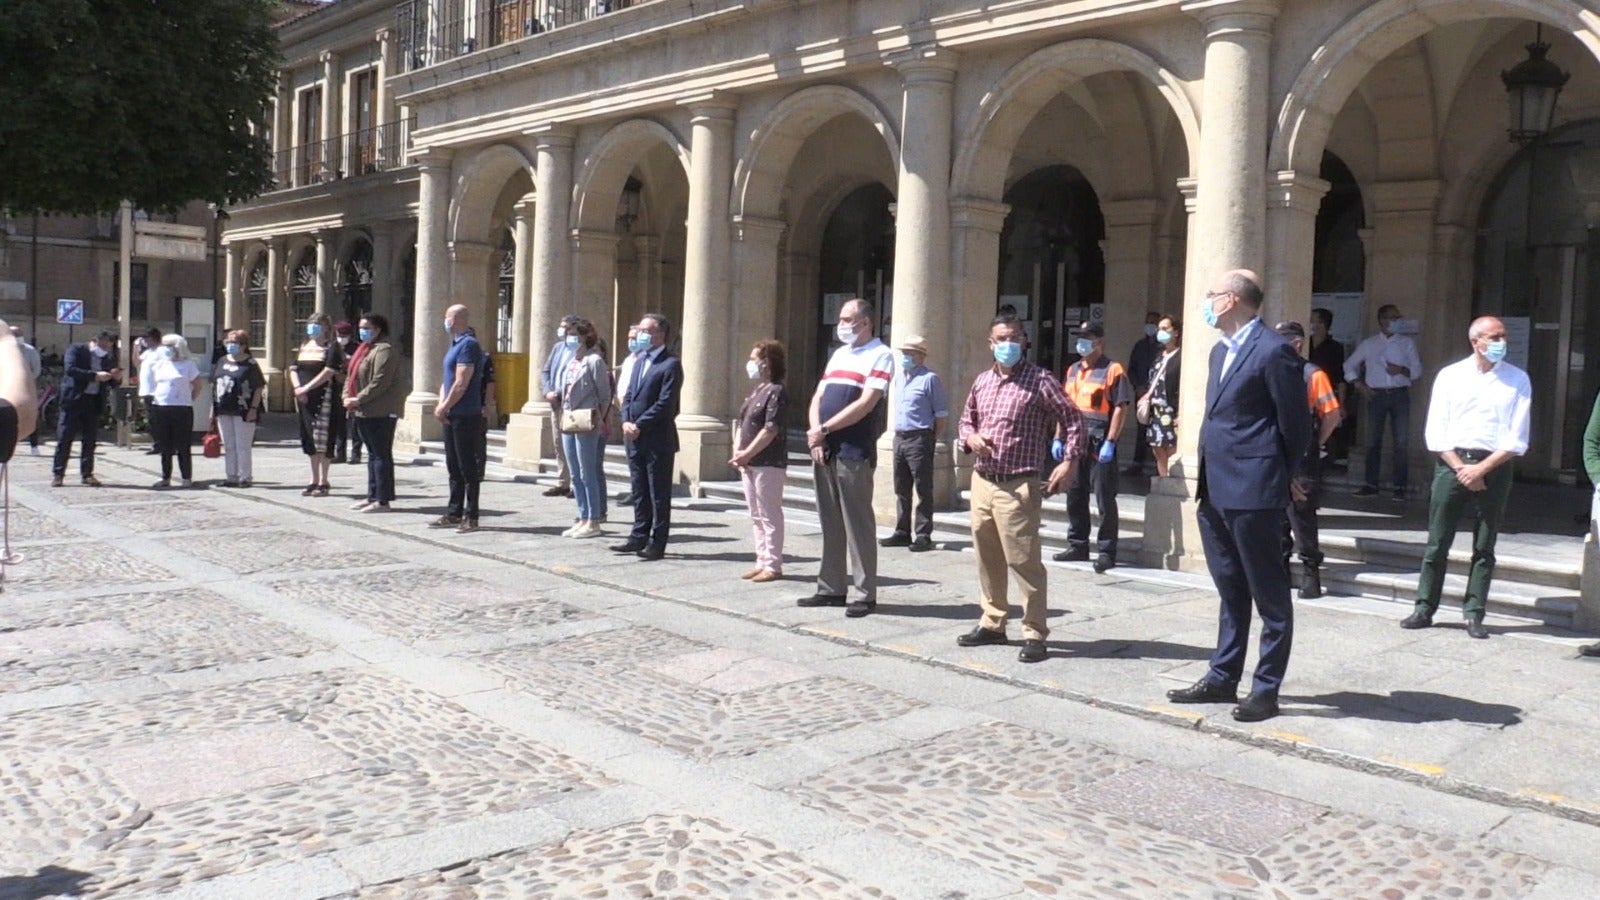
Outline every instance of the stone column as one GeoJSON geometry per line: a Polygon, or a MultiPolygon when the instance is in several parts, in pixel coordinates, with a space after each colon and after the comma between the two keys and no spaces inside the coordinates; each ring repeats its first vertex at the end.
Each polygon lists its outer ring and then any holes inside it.
{"type": "Polygon", "coordinates": [[[511,351],[515,353],[529,353],[530,339],[532,293],[531,288],[533,253],[533,231],[535,208],[534,194],[526,196],[514,206],[512,215],[515,255],[513,278],[513,299],[511,351]]]}
{"type": "Polygon", "coordinates": [[[248,311],[241,288],[242,270],[242,256],[239,245],[235,243],[224,244],[225,255],[224,284],[224,309],[223,314],[224,328],[248,328],[248,311]]]}
{"type": "Polygon", "coordinates": [[[345,163],[342,157],[343,149],[340,134],[342,86],[342,72],[338,55],[325,50],[320,57],[323,73],[323,97],[320,126],[324,147],[322,162],[324,182],[332,179],[345,172],[345,163]]]}
{"type": "Polygon", "coordinates": [[[395,224],[391,222],[379,222],[372,225],[372,312],[385,316],[390,321],[391,329],[398,329],[398,316],[394,304],[397,274],[394,270],[395,264],[395,224]]]}
{"type": "Polygon", "coordinates": [[[334,233],[328,230],[317,230],[313,235],[315,246],[315,262],[316,280],[314,297],[315,312],[334,316],[334,306],[332,298],[334,289],[335,259],[334,233]]]}
{"type": "Polygon", "coordinates": [[[449,303],[440,310],[441,328],[443,312],[449,305],[460,304],[467,308],[470,322],[485,350],[492,352],[495,345],[497,319],[494,300],[497,290],[497,267],[493,265],[493,258],[498,252],[497,246],[477,241],[454,240],[447,243],[450,262],[449,303]]]}
{"type": "Polygon", "coordinates": [[[676,460],[681,475],[689,480],[691,493],[705,480],[730,480],[734,474],[726,462],[731,452],[731,434],[725,420],[729,413],[727,388],[743,365],[742,359],[736,367],[727,357],[727,331],[731,322],[730,270],[728,252],[730,241],[729,203],[731,190],[734,105],[707,97],[691,105],[690,168],[682,322],[674,323],[682,335],[683,395],[678,425],[683,447],[676,460]]]}
{"type": "Polygon", "coordinates": [[[439,400],[443,356],[448,348],[448,340],[442,324],[445,310],[449,305],[449,260],[446,236],[450,193],[451,153],[445,150],[433,150],[417,156],[420,179],[419,194],[412,389],[406,400],[404,419],[397,431],[402,446],[415,452],[422,441],[436,438],[442,431],[432,411],[439,400]]]}
{"type": "MultiPolygon", "coordinates": [[[[1366,315],[1360,331],[1364,335],[1374,332],[1376,309],[1385,304],[1397,304],[1404,317],[1425,326],[1432,317],[1443,326],[1445,307],[1436,310],[1429,307],[1438,201],[1443,183],[1435,180],[1377,182],[1367,189],[1373,211],[1371,235],[1366,241],[1367,281],[1366,315]]],[[[1427,452],[1422,436],[1426,420],[1426,403],[1432,380],[1442,361],[1466,355],[1464,332],[1470,321],[1470,310],[1459,320],[1459,329],[1424,331],[1416,342],[1425,368],[1412,392],[1408,456],[1415,483],[1416,473],[1430,473],[1436,457],[1427,452]],[[1429,334],[1443,337],[1426,340],[1429,334]]],[[[1363,432],[1360,437],[1370,441],[1370,434],[1363,432]]]]}
{"type": "MultiPolygon", "coordinates": [[[[994,364],[987,341],[991,322],[997,312],[999,271],[1000,236],[1010,209],[1009,205],[975,198],[959,198],[951,203],[951,225],[954,297],[949,319],[953,328],[942,344],[930,346],[935,366],[944,378],[951,407],[950,444],[954,448],[956,423],[976,376],[994,364]]],[[[955,450],[936,472],[935,491],[939,498],[954,504],[961,490],[970,484],[972,456],[955,450]]]]}
{"type": "Polygon", "coordinates": [[[574,294],[576,299],[573,311],[591,322],[599,336],[605,338],[614,359],[618,359],[613,338],[616,292],[616,254],[620,238],[615,232],[592,229],[578,229],[571,232],[570,241],[574,272],[574,294]]]}
{"type": "Polygon", "coordinates": [[[1268,270],[1265,274],[1267,291],[1263,317],[1269,324],[1281,321],[1296,321],[1308,327],[1311,301],[1317,217],[1323,197],[1332,185],[1320,178],[1294,171],[1283,171],[1274,174],[1269,180],[1267,206],[1268,270]]]}
{"type": "MultiPolygon", "coordinates": [[[[728,335],[727,350],[730,360],[742,366],[755,342],[778,335],[777,300],[780,243],[788,224],[783,221],[750,216],[737,216],[733,221],[734,296],[740,298],[733,311],[734,318],[728,335]]],[[[741,396],[729,396],[731,402],[742,402],[741,396]]]]}
{"type": "Polygon", "coordinates": [[[548,407],[541,388],[542,367],[560,320],[570,307],[571,269],[569,226],[573,172],[573,134],[566,128],[554,127],[535,132],[536,159],[534,176],[536,201],[533,209],[529,346],[529,399],[520,412],[511,415],[507,428],[506,463],[522,468],[537,470],[543,457],[553,455],[554,447],[548,407]]]}
{"type": "MultiPolygon", "coordinates": [[[[655,311],[660,304],[661,292],[660,239],[653,235],[634,235],[634,242],[639,282],[637,296],[641,312],[655,311]]],[[[634,317],[635,324],[639,317],[634,317]]]]}
{"type": "Polygon", "coordinates": [[[266,335],[262,361],[263,372],[267,380],[271,408],[278,411],[292,409],[290,393],[283,375],[290,347],[286,346],[287,326],[289,311],[285,290],[287,274],[286,239],[280,235],[267,239],[266,335]]]}

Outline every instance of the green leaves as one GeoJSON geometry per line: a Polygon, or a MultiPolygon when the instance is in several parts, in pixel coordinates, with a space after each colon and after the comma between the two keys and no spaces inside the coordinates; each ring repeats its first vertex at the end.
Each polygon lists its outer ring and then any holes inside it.
{"type": "Polygon", "coordinates": [[[152,211],[173,211],[197,199],[228,205],[255,196],[271,184],[270,149],[265,138],[270,97],[276,85],[277,41],[272,25],[275,0],[5,0],[0,3],[0,209],[79,214],[113,211],[123,198],[152,211]]]}

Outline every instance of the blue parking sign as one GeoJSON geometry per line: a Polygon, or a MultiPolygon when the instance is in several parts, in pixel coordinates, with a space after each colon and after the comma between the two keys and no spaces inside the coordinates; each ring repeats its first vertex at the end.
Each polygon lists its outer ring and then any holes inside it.
{"type": "Polygon", "coordinates": [[[57,299],[56,320],[59,324],[76,325],[84,325],[84,301],[76,299],[57,299]]]}

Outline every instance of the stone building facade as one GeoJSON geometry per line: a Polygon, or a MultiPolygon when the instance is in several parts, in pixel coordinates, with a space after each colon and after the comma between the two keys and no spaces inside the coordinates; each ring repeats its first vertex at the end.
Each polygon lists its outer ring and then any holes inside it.
{"type": "MultiPolygon", "coordinates": [[[[1185,315],[1220,269],[1254,267],[1267,279],[1270,318],[1305,319],[1314,303],[1335,304],[1348,335],[1370,334],[1376,307],[1392,301],[1417,323],[1427,373],[1468,352],[1464,332],[1473,315],[1496,312],[1520,323],[1521,349],[1539,394],[1538,441],[1521,469],[1529,477],[1572,477],[1577,440],[1600,378],[1582,359],[1600,351],[1600,231],[1600,3],[1593,0],[904,0],[652,0],[632,3],[543,0],[344,0],[283,26],[286,62],[273,130],[281,161],[279,189],[233,212],[225,235],[228,320],[258,324],[270,364],[282,369],[296,322],[309,310],[381,310],[400,323],[415,366],[403,433],[415,442],[431,434],[446,305],[466,302],[500,349],[540,362],[561,316],[574,311],[597,322],[613,348],[645,310],[671,316],[684,362],[682,482],[728,478],[729,422],[743,395],[742,364],[754,340],[775,335],[791,348],[791,392],[805,397],[819,372],[838,299],[859,294],[877,303],[893,334],[923,334],[956,399],[988,363],[987,323],[1003,302],[1026,314],[1037,360],[1060,367],[1077,316],[1101,316],[1114,354],[1134,344],[1148,309],[1185,315]],[[1507,140],[1508,97],[1499,75],[1524,59],[1538,32],[1570,79],[1560,96],[1553,131],[1530,145],[1507,140]]],[[[1145,536],[1146,561],[1171,565],[1199,551],[1180,514],[1191,493],[1195,428],[1186,428],[1176,476],[1153,488],[1145,536]]],[[[532,466],[551,447],[546,408],[537,396],[510,418],[511,461],[532,466]]],[[[1198,321],[1188,326],[1183,409],[1199,409],[1211,336],[1198,321]]],[[[942,492],[953,499],[968,464],[946,444],[939,452],[942,492]]]]}

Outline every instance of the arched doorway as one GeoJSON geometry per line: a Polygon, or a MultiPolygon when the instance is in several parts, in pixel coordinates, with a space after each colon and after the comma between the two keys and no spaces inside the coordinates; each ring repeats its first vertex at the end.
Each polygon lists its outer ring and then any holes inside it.
{"type": "Polygon", "coordinates": [[[268,308],[268,268],[265,255],[257,260],[251,269],[247,281],[246,291],[249,341],[254,353],[264,355],[267,338],[268,308]]]}
{"type": "Polygon", "coordinates": [[[876,307],[879,334],[887,341],[893,315],[892,294],[895,226],[892,211],[893,196],[883,184],[871,183],[852,190],[836,207],[824,226],[818,265],[819,282],[818,291],[823,301],[822,314],[818,317],[813,345],[819,359],[824,359],[838,343],[835,333],[839,308],[848,299],[860,297],[876,307]]]}
{"type": "Polygon", "coordinates": [[[287,332],[284,346],[291,360],[295,351],[306,340],[306,326],[316,312],[317,270],[315,248],[308,247],[302,253],[291,274],[290,300],[290,316],[287,323],[287,332]]]}
{"type": "Polygon", "coordinates": [[[371,244],[364,239],[357,242],[351,252],[349,258],[340,270],[340,285],[338,293],[341,303],[341,318],[353,324],[372,309],[373,253],[371,244]]]}
{"type": "Polygon", "coordinates": [[[510,229],[504,229],[498,250],[497,300],[496,304],[497,318],[495,352],[506,353],[511,351],[513,338],[513,319],[515,296],[516,245],[514,235],[510,229]]]}
{"type": "Polygon", "coordinates": [[[1105,238],[1104,223],[1096,193],[1078,169],[1068,165],[1052,165],[1032,171],[1011,185],[1003,200],[1012,208],[1002,229],[997,307],[1017,314],[1029,335],[1033,361],[1052,371],[1063,371],[1071,347],[1070,332],[1079,322],[1089,319],[1094,308],[1105,300],[1105,264],[1100,242],[1105,238]]]}
{"type": "Polygon", "coordinates": [[[1600,384],[1600,366],[1586,365],[1600,359],[1600,119],[1563,128],[1521,150],[1501,173],[1480,211],[1474,315],[1497,315],[1506,322],[1510,346],[1508,360],[1528,371],[1533,384],[1533,427],[1530,447],[1519,467],[1521,474],[1547,477],[1582,470],[1581,439],[1600,384]]]}
{"type": "MultiPolygon", "coordinates": [[[[1316,233],[1313,263],[1313,291],[1317,294],[1361,294],[1365,284],[1365,255],[1361,235],[1366,226],[1364,201],[1356,177],[1342,159],[1330,152],[1325,152],[1319,176],[1331,186],[1323,197],[1316,221],[1316,233]]],[[[1345,324],[1336,316],[1336,327],[1345,324]]]]}

